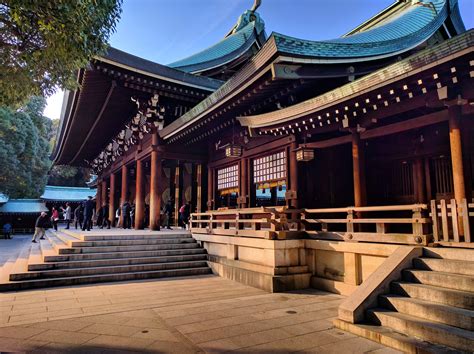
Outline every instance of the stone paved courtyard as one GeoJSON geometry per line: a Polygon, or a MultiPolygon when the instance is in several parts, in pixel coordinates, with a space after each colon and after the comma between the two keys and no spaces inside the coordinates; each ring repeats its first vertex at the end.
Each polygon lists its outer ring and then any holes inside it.
{"type": "Polygon", "coordinates": [[[0,352],[26,352],[45,353],[65,351],[87,353],[120,352],[132,351],[150,353],[168,352],[183,353],[235,351],[239,352],[282,353],[291,352],[336,353],[390,353],[394,352],[375,343],[335,329],[332,324],[343,296],[313,290],[272,294],[215,276],[202,276],[190,278],[177,278],[155,281],[132,282],[39,290],[0,294],[1,321],[0,336],[0,352]]]}

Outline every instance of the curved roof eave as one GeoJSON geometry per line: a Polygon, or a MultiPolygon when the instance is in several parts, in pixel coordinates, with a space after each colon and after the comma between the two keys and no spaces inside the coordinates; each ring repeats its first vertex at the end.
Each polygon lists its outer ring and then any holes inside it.
{"type": "Polygon", "coordinates": [[[312,114],[337,104],[353,97],[356,97],[366,90],[375,88],[379,86],[383,86],[392,81],[396,81],[405,76],[411,71],[418,70],[417,65],[429,65],[430,62],[440,63],[450,58],[454,50],[461,53],[470,52],[474,51],[473,45],[474,37],[474,30],[471,30],[459,36],[453,38],[433,48],[428,48],[423,51],[359,79],[321,95],[302,102],[279,110],[252,116],[238,117],[237,118],[241,125],[245,127],[257,129],[287,123],[307,115],[312,114]],[[373,79],[377,79],[379,83],[375,85],[373,79]],[[383,71],[383,79],[381,79],[380,71],[383,71]]]}

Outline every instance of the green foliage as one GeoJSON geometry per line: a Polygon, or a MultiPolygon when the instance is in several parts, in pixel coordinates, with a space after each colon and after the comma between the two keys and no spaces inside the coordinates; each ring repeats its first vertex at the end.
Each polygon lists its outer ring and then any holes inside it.
{"type": "Polygon", "coordinates": [[[0,169],[0,192],[5,194],[12,198],[38,198],[42,193],[47,180],[47,173],[51,165],[49,158],[49,135],[50,120],[42,115],[47,101],[41,97],[34,97],[25,105],[17,111],[4,107],[0,107],[0,160],[2,165],[0,169]]]}
{"type": "Polygon", "coordinates": [[[63,165],[56,165],[50,170],[48,181],[48,185],[62,186],[81,187],[87,187],[86,183],[90,178],[90,173],[89,169],[80,167],[69,166],[63,165]]]}
{"type": "Polygon", "coordinates": [[[122,0],[0,0],[0,106],[16,107],[31,95],[41,95],[46,97],[52,94],[57,86],[64,88],[76,88],[76,71],[88,63],[92,57],[103,52],[106,48],[108,39],[120,17],[122,0]]]}

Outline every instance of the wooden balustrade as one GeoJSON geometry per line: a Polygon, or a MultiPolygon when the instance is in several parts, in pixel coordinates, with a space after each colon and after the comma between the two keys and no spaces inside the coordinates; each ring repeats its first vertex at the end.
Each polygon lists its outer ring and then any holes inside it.
{"type": "Polygon", "coordinates": [[[212,211],[201,213],[192,213],[190,223],[192,232],[198,234],[210,234],[228,236],[234,236],[249,237],[271,239],[285,239],[303,236],[300,219],[302,211],[295,209],[288,209],[285,207],[261,207],[257,208],[233,209],[218,211],[212,211]]]}
{"type": "Polygon", "coordinates": [[[412,205],[404,205],[334,208],[322,209],[305,209],[302,218],[302,222],[308,235],[313,238],[329,240],[373,242],[401,244],[416,244],[425,245],[430,241],[429,226],[431,220],[423,216],[424,211],[428,208],[426,204],[414,204],[412,205]],[[390,213],[389,218],[386,213],[390,213]]]}
{"type": "Polygon", "coordinates": [[[466,245],[471,243],[472,239],[471,235],[473,231],[472,227],[474,224],[474,202],[468,203],[466,199],[463,199],[459,204],[454,198],[449,201],[443,200],[436,201],[432,199],[431,204],[431,211],[430,215],[433,221],[433,236],[434,242],[447,245],[464,244],[466,245]]]}

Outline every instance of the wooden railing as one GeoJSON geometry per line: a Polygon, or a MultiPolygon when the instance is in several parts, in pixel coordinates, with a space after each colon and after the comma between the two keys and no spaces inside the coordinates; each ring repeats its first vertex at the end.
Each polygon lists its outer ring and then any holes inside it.
{"type": "Polygon", "coordinates": [[[210,234],[228,236],[234,236],[249,237],[271,239],[285,239],[295,237],[302,236],[300,215],[302,211],[294,209],[288,209],[285,207],[262,207],[258,208],[234,209],[219,211],[212,211],[201,213],[192,213],[190,223],[192,232],[198,234],[210,234]]]}
{"type": "Polygon", "coordinates": [[[421,244],[426,245],[429,241],[429,226],[431,219],[423,217],[424,211],[428,209],[426,204],[405,205],[360,207],[320,209],[305,209],[302,220],[308,235],[313,238],[330,240],[375,242],[405,244],[421,244]]]}
{"type": "Polygon", "coordinates": [[[443,200],[438,201],[432,200],[431,203],[431,211],[430,215],[433,221],[433,236],[434,242],[441,243],[470,243],[474,240],[471,236],[473,230],[471,229],[474,224],[474,202],[468,203],[466,199],[463,199],[461,203],[458,203],[453,199],[447,201],[443,200]]]}

